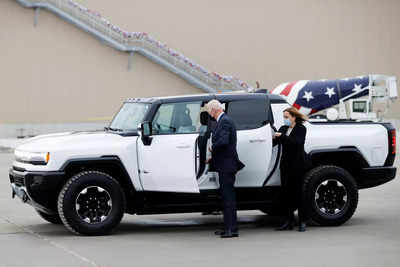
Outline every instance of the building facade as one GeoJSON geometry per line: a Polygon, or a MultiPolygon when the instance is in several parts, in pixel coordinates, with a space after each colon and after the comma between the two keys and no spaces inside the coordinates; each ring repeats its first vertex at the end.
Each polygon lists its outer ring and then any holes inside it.
{"type": "MultiPolygon", "coordinates": [[[[131,31],[142,31],[165,43],[211,71],[238,77],[253,86],[259,80],[262,88],[272,88],[283,82],[304,79],[334,79],[375,73],[400,76],[400,30],[400,1],[394,0],[325,1],[321,0],[264,1],[260,0],[242,1],[222,0],[188,1],[174,0],[166,1],[120,0],[116,1],[100,0],[75,0],[80,4],[98,11],[105,17],[122,28],[131,31]]],[[[41,10],[34,27],[34,11],[23,7],[14,0],[2,0],[0,4],[1,15],[0,47],[2,54],[0,66],[1,73],[0,124],[37,123],[60,123],[106,121],[116,112],[124,98],[200,93],[201,91],[171,72],[140,55],[134,55],[128,71],[128,55],[103,44],[93,37],[49,12],[41,10]]],[[[390,118],[400,119],[400,104],[396,102],[386,116],[390,118]]]]}

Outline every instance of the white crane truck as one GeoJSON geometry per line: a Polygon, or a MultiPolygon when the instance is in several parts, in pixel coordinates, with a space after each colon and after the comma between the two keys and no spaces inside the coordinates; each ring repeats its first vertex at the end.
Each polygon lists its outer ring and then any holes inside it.
{"type": "Polygon", "coordinates": [[[362,121],[382,121],[390,106],[398,98],[397,85],[397,80],[395,76],[376,74],[333,80],[303,80],[283,83],[271,90],[271,93],[280,95],[286,99],[288,103],[294,106],[307,115],[312,114],[310,118],[314,121],[341,121],[345,120],[362,121]]]}

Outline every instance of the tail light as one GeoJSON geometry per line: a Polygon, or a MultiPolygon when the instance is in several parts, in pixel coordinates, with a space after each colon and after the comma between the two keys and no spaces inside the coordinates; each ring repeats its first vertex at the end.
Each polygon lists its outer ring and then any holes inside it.
{"type": "Polygon", "coordinates": [[[387,131],[388,137],[388,153],[384,166],[393,166],[395,160],[396,154],[396,147],[397,143],[396,136],[396,131],[392,124],[388,123],[384,123],[383,125],[384,125],[388,132],[387,131]]]}
{"type": "Polygon", "coordinates": [[[396,129],[395,131],[394,129],[390,131],[391,135],[391,151],[392,149],[391,153],[393,154],[396,154],[396,129]]]}

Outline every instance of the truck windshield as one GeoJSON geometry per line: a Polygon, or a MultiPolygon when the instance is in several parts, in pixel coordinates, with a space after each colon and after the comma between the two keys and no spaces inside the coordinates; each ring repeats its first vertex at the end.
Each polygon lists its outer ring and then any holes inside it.
{"type": "Polygon", "coordinates": [[[150,107],[150,104],[140,103],[125,103],[122,107],[118,113],[114,118],[110,125],[107,129],[117,131],[132,131],[132,130],[136,131],[140,123],[142,123],[145,116],[150,107]]]}

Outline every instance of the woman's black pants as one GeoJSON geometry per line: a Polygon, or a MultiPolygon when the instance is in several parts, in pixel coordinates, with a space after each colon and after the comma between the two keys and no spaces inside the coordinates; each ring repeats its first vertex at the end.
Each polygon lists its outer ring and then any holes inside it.
{"type": "Polygon", "coordinates": [[[302,188],[304,179],[301,173],[303,172],[297,172],[300,174],[292,174],[281,171],[281,176],[283,195],[283,201],[284,205],[285,213],[289,221],[290,220],[294,220],[294,211],[298,209],[299,222],[306,222],[308,219],[304,202],[304,198],[302,188]]]}

